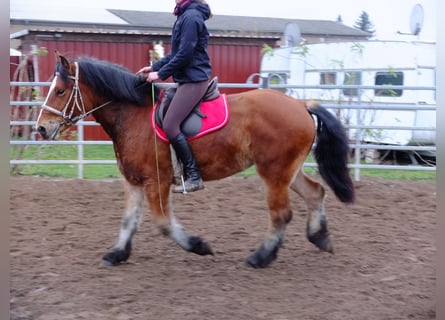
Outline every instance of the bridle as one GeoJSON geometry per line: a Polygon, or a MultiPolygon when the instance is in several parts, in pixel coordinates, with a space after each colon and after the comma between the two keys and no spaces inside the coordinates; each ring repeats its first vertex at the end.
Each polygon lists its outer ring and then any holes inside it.
{"type": "MultiPolygon", "coordinates": [[[[74,80],[74,85],[70,95],[62,111],[56,109],[56,108],[49,106],[44,103],[41,107],[43,109],[53,113],[61,117],[64,121],[59,125],[66,125],[70,126],[74,125],[78,121],[83,119],[97,110],[111,103],[112,100],[108,101],[103,104],[91,109],[90,111],[86,111],[82,94],[80,90],[79,83],[79,67],[77,62],[74,62],[76,67],[75,70],[75,76],[68,76],[68,78],[74,80]],[[81,112],[78,116],[73,116],[74,112],[76,109],[81,112]]],[[[57,72],[56,76],[60,74],[57,72]]]]}

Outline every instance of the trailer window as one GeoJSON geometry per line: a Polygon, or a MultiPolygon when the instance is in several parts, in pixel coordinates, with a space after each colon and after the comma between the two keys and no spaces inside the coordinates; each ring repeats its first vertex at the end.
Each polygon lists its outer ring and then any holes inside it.
{"type": "MultiPolygon", "coordinates": [[[[287,84],[287,79],[288,77],[286,73],[269,73],[268,78],[269,84],[276,85],[283,85],[287,84]]],[[[284,93],[286,92],[286,88],[275,88],[275,90],[280,91],[284,93]]]]}
{"type": "MultiPolygon", "coordinates": [[[[403,83],[404,77],[403,72],[377,72],[376,74],[375,81],[375,85],[403,85],[403,83]]],[[[375,89],[375,95],[378,96],[386,96],[399,97],[403,94],[401,89],[397,89],[393,90],[389,89],[381,90],[383,89],[375,89]]]]}
{"type": "Polygon", "coordinates": [[[334,72],[320,72],[320,84],[323,85],[335,85],[336,83],[336,73],[334,72]]]}
{"type": "Polygon", "coordinates": [[[270,84],[286,84],[287,82],[287,74],[283,73],[269,73],[268,78],[270,84]]]}
{"type": "MultiPolygon", "coordinates": [[[[344,81],[344,85],[361,85],[362,83],[362,73],[360,72],[346,72],[345,74],[344,81]]],[[[358,96],[358,89],[356,88],[349,88],[347,89],[343,89],[343,94],[346,96],[358,96]]]]}

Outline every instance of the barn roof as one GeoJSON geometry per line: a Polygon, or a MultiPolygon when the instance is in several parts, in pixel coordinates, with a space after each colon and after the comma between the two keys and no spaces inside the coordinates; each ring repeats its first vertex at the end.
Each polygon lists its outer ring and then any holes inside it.
{"type": "MultiPolygon", "coordinates": [[[[369,37],[369,33],[365,32],[361,30],[349,27],[337,22],[324,20],[312,20],[292,19],[256,17],[220,15],[216,15],[207,21],[208,28],[211,32],[231,34],[235,33],[242,34],[250,34],[275,33],[281,35],[288,23],[296,23],[302,34],[311,35],[329,35],[342,36],[369,37]]],[[[111,9],[110,12],[131,25],[164,28],[170,29],[175,19],[171,13],[111,9]]]]}
{"type": "MultiPolygon", "coordinates": [[[[78,20],[74,17],[57,20],[27,18],[26,13],[11,15],[11,25],[26,25],[28,30],[50,31],[55,30],[67,32],[110,33],[133,34],[170,34],[175,17],[169,12],[155,12],[128,10],[106,9],[107,14],[96,15],[96,20],[90,21],[94,18],[78,20]],[[111,15],[115,19],[110,19],[111,15]]],[[[212,36],[235,37],[275,38],[281,37],[288,23],[297,23],[302,36],[331,37],[337,36],[344,37],[351,37],[367,39],[371,34],[342,24],[334,21],[320,20],[286,19],[280,18],[216,15],[207,21],[208,28],[212,36]]]]}

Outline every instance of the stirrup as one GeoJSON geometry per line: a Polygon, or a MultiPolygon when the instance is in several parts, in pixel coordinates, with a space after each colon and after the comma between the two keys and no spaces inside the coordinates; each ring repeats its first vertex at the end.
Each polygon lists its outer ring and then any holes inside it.
{"type": "Polygon", "coordinates": [[[194,183],[189,180],[184,181],[182,176],[181,175],[182,183],[173,187],[173,193],[178,193],[187,194],[187,193],[196,191],[204,189],[205,187],[202,179],[200,179],[194,183]]]}

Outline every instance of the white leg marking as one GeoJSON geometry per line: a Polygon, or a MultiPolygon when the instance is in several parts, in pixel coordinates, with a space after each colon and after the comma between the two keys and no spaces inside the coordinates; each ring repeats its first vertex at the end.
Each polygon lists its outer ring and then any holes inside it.
{"type": "Polygon", "coordinates": [[[264,248],[269,251],[275,249],[278,244],[284,239],[286,227],[284,226],[278,230],[274,232],[270,232],[266,238],[263,242],[264,248]]]}
{"type": "Polygon", "coordinates": [[[321,222],[325,216],[325,212],[324,203],[321,203],[318,207],[317,209],[310,213],[308,218],[309,218],[308,224],[309,230],[311,234],[315,234],[317,232],[321,229],[321,222]]]}
{"type": "Polygon", "coordinates": [[[171,222],[170,237],[177,242],[179,246],[186,250],[190,250],[190,246],[189,242],[190,236],[184,231],[183,227],[176,219],[172,214],[171,218],[171,222]]]}
{"type": "Polygon", "coordinates": [[[122,221],[118,239],[115,248],[124,249],[127,243],[132,237],[137,230],[141,222],[141,211],[142,205],[144,198],[144,193],[141,187],[134,186],[127,184],[126,187],[127,195],[127,199],[125,212],[122,221]]]}

